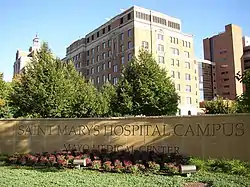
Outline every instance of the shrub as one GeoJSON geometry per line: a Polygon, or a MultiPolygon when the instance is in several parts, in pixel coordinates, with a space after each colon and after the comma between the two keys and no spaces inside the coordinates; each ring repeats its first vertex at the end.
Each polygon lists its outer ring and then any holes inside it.
{"type": "Polygon", "coordinates": [[[113,168],[112,163],[111,161],[107,161],[103,163],[103,166],[104,170],[109,172],[112,171],[113,168]]]}
{"type": "Polygon", "coordinates": [[[129,169],[131,173],[138,173],[140,171],[138,165],[132,165],[129,169]]]}
{"type": "Polygon", "coordinates": [[[121,173],[125,170],[125,168],[120,160],[115,160],[114,164],[114,168],[116,172],[121,173]]]}
{"type": "Polygon", "coordinates": [[[101,160],[94,160],[92,163],[92,169],[99,170],[101,167],[101,160]]]}
{"type": "Polygon", "coordinates": [[[168,173],[171,174],[178,174],[179,172],[179,168],[173,164],[171,163],[164,163],[163,170],[168,173]]]}
{"type": "Polygon", "coordinates": [[[149,161],[148,164],[149,170],[153,171],[154,172],[158,172],[160,169],[160,165],[155,162],[151,161],[149,161]]]}

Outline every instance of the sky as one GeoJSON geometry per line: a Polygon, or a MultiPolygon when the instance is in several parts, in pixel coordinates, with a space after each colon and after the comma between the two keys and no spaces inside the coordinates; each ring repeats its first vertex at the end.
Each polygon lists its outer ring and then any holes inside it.
{"type": "Polygon", "coordinates": [[[4,80],[11,81],[13,74],[13,64],[15,60],[15,55],[17,50],[28,50],[32,44],[32,40],[37,33],[40,39],[47,42],[55,55],[61,58],[65,57],[67,47],[74,41],[106,22],[106,18],[111,18],[120,13],[122,8],[123,10],[135,5],[161,12],[168,15],[181,19],[182,23],[182,31],[186,33],[194,35],[195,54],[199,58],[203,58],[203,45],[202,40],[213,35],[224,31],[224,26],[231,23],[241,26],[244,35],[250,36],[250,21],[249,0],[157,0],[125,0],[121,1],[109,0],[104,1],[98,0],[93,1],[81,0],[0,0],[0,72],[4,72],[4,80]]]}

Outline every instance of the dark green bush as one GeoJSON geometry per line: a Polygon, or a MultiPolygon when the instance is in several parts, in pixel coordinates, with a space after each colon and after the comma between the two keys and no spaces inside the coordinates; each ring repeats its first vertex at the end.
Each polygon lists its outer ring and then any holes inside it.
{"type": "Polygon", "coordinates": [[[197,169],[199,170],[213,172],[218,172],[232,174],[240,175],[244,175],[245,176],[250,175],[250,163],[238,160],[219,159],[210,159],[204,160],[196,158],[190,158],[188,164],[196,165],[197,169]]]}

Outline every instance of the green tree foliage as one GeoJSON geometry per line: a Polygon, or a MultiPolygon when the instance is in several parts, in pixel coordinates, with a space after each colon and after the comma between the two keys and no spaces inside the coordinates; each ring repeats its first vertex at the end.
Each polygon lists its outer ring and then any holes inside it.
{"type": "Polygon", "coordinates": [[[97,90],[90,84],[85,81],[76,71],[72,63],[66,64],[57,58],[54,57],[46,43],[43,43],[41,49],[33,55],[31,62],[27,66],[21,75],[20,78],[14,81],[14,89],[13,94],[11,94],[11,105],[16,108],[15,117],[36,117],[49,118],[54,117],[58,118],[63,117],[87,117],[99,115],[103,112],[99,110],[97,105],[99,97],[97,95],[97,90]]]}
{"type": "Polygon", "coordinates": [[[155,60],[151,54],[145,51],[141,50],[139,54],[138,58],[133,58],[124,69],[116,87],[117,94],[113,101],[113,108],[115,112],[124,115],[144,115],[148,116],[165,115],[173,115],[177,113],[178,107],[178,103],[179,97],[176,91],[173,83],[170,78],[167,74],[166,70],[160,67],[155,60]]]}
{"type": "Polygon", "coordinates": [[[234,101],[233,101],[226,99],[221,98],[223,97],[218,96],[213,100],[209,101],[205,101],[203,104],[205,114],[225,114],[236,113],[237,107],[237,103],[234,101]]]}
{"type": "Polygon", "coordinates": [[[110,116],[115,116],[119,115],[115,113],[115,108],[112,107],[116,106],[114,104],[116,96],[116,90],[114,86],[108,82],[102,86],[100,90],[100,97],[99,95],[100,101],[100,105],[102,106],[103,116],[107,117],[110,116]]]}
{"type": "Polygon", "coordinates": [[[0,73],[0,118],[5,118],[12,117],[11,109],[9,105],[9,98],[8,98],[11,92],[11,83],[9,82],[5,82],[3,79],[3,73],[0,73]]]}
{"type": "Polygon", "coordinates": [[[238,96],[237,101],[237,112],[242,113],[246,113],[250,112],[250,71],[245,71],[243,74],[237,73],[236,77],[238,81],[239,81],[244,84],[244,85],[246,88],[246,90],[242,95],[238,96]]]}

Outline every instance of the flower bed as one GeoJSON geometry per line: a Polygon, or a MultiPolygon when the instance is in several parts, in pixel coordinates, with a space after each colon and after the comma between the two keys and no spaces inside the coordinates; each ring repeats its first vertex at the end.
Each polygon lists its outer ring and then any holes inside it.
{"type": "Polygon", "coordinates": [[[8,164],[13,165],[34,166],[45,167],[74,168],[73,160],[84,160],[84,168],[109,172],[128,173],[149,172],[156,173],[175,174],[179,174],[179,165],[187,163],[187,159],[181,155],[171,154],[170,155],[164,154],[157,154],[153,152],[136,152],[132,153],[126,152],[116,152],[108,153],[104,151],[99,152],[94,150],[95,151],[85,153],[76,151],[63,151],[51,153],[22,154],[16,154],[8,158],[8,164]]]}

